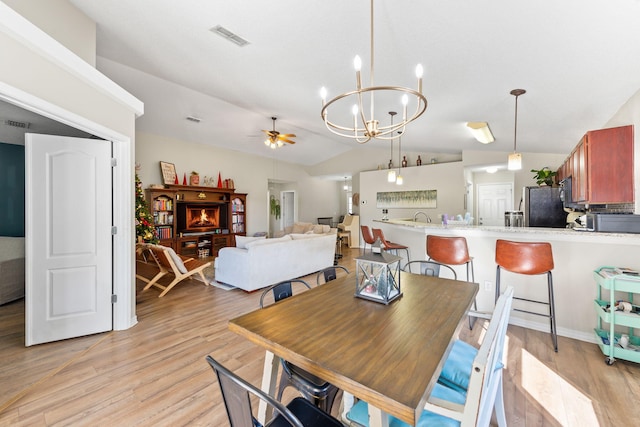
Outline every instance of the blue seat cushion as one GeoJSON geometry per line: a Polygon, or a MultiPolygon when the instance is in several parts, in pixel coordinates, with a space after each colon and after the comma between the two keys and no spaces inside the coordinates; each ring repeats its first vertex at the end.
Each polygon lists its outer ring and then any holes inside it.
{"type": "Polygon", "coordinates": [[[455,390],[466,394],[468,388],[473,362],[478,352],[476,348],[465,342],[460,340],[456,340],[446,360],[438,380],[439,383],[455,390]]]}
{"type": "MultiPolygon", "coordinates": [[[[434,413],[426,410],[424,410],[421,415],[416,426],[421,427],[456,427],[460,426],[460,422],[434,413]]],[[[459,404],[464,404],[467,397],[463,394],[437,383],[432,391],[431,396],[459,404]]],[[[347,415],[348,419],[366,427],[369,427],[368,408],[368,404],[360,399],[352,408],[347,415]]],[[[392,416],[389,416],[389,427],[410,427],[408,424],[392,416]]]]}

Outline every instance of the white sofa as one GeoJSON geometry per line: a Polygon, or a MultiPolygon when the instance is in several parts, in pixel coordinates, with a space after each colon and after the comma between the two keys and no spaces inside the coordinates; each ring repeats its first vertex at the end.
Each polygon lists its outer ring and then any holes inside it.
{"type": "Polygon", "coordinates": [[[336,245],[336,234],[332,233],[324,234],[298,234],[294,233],[278,238],[241,238],[236,241],[237,247],[226,247],[221,249],[215,261],[215,281],[250,291],[258,289],[283,281],[307,275],[333,265],[336,245]]]}
{"type": "Polygon", "coordinates": [[[317,234],[328,234],[330,233],[337,234],[337,228],[332,228],[328,225],[320,224],[316,224],[304,222],[295,222],[293,225],[285,227],[283,230],[276,231],[273,237],[281,237],[285,235],[294,234],[308,234],[312,233],[317,234]]]}

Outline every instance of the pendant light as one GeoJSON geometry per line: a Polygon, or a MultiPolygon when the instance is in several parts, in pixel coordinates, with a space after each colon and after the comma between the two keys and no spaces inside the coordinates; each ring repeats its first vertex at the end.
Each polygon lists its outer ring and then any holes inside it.
{"type": "Polygon", "coordinates": [[[520,170],[522,167],[522,157],[521,153],[518,153],[516,149],[517,129],[518,105],[518,97],[527,91],[523,89],[515,89],[510,92],[510,94],[515,96],[515,109],[514,132],[514,152],[508,156],[508,170],[520,170]]]}
{"type": "MultiPolygon", "coordinates": [[[[390,146],[391,150],[390,151],[390,156],[389,169],[387,178],[389,183],[397,182],[396,181],[396,172],[393,168],[392,160],[393,156],[393,139],[391,139],[390,146]]],[[[389,114],[391,117],[391,127],[393,127],[393,118],[398,113],[394,111],[390,111],[389,114]]]]}
{"type": "Polygon", "coordinates": [[[348,190],[347,178],[345,175],[343,189],[346,193],[348,190]]]}
{"type": "Polygon", "coordinates": [[[403,185],[403,177],[402,177],[400,172],[401,158],[401,143],[402,131],[398,131],[399,136],[398,141],[399,141],[398,146],[398,156],[399,160],[398,167],[398,173],[396,179],[396,183],[398,186],[403,185]]]}

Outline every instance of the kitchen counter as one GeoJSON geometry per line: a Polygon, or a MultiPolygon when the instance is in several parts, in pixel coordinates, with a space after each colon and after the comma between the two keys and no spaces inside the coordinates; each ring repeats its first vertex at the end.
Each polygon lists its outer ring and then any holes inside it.
{"type": "MultiPolygon", "coordinates": [[[[478,308],[482,311],[493,311],[496,267],[495,260],[495,240],[500,239],[520,241],[543,241],[551,243],[555,266],[553,272],[557,322],[559,335],[587,341],[595,341],[593,330],[597,320],[593,307],[593,300],[596,296],[596,286],[591,273],[600,266],[620,266],[640,269],[640,234],[588,232],[562,228],[518,227],[514,228],[495,226],[453,225],[444,226],[436,223],[415,222],[407,219],[391,219],[387,221],[373,220],[373,227],[381,228],[388,240],[409,246],[411,260],[426,259],[426,234],[448,236],[464,236],[467,240],[470,254],[474,259],[475,281],[480,284],[480,291],[477,296],[478,308]]],[[[523,276],[505,272],[502,279],[503,288],[513,283],[518,296],[546,300],[546,284],[544,276],[523,276]]],[[[511,324],[548,332],[549,326],[547,319],[518,312],[512,312],[511,324]]],[[[456,266],[458,278],[465,279],[465,268],[456,266]]],[[[538,308],[534,305],[528,308],[538,308]]]]}

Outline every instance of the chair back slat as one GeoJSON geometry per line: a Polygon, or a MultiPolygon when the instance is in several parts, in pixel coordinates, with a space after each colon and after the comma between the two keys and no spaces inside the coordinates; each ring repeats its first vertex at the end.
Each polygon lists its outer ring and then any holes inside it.
{"type": "Polygon", "coordinates": [[[441,269],[445,270],[449,273],[444,273],[445,276],[451,276],[452,280],[457,280],[457,275],[454,269],[448,265],[433,261],[427,260],[414,260],[407,263],[402,269],[407,272],[414,273],[414,270],[417,270],[417,274],[425,275],[428,276],[441,277],[441,269]]]}
{"type": "Polygon", "coordinates": [[[227,376],[216,370],[221,392],[230,423],[231,427],[236,427],[250,426],[254,425],[254,421],[249,394],[246,390],[227,376]]]}
{"type": "Polygon", "coordinates": [[[149,247],[149,248],[160,265],[161,266],[170,271],[173,271],[173,267],[168,259],[169,255],[164,247],[158,245],[154,245],[149,247]]]}
{"type": "Polygon", "coordinates": [[[477,426],[488,426],[490,422],[498,389],[502,386],[502,379],[504,347],[508,323],[513,297],[513,287],[508,287],[498,300],[482,344],[474,360],[467,392],[467,398],[463,418],[462,425],[477,426]]]}

